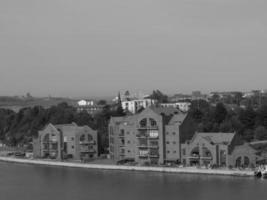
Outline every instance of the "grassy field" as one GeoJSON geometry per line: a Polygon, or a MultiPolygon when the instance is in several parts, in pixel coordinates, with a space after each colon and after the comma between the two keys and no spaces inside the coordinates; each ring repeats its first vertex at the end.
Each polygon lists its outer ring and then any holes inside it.
{"type": "Polygon", "coordinates": [[[75,106],[77,101],[78,100],[73,99],[63,98],[36,98],[26,99],[15,97],[0,97],[0,108],[9,109],[14,111],[17,112],[22,108],[28,107],[41,106],[45,108],[49,108],[50,107],[58,104],[64,102],[69,103],[67,104],[75,106]]]}

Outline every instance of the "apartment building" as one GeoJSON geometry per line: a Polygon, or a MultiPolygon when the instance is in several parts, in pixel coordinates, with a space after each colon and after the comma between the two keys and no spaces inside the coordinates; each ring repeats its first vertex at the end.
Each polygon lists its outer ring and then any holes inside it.
{"type": "Polygon", "coordinates": [[[140,109],[142,108],[146,108],[148,107],[156,104],[156,100],[147,98],[143,99],[139,99],[125,100],[121,102],[122,108],[126,111],[128,111],[134,114],[140,109]]]}
{"type": "Polygon", "coordinates": [[[33,149],[34,157],[39,158],[48,158],[60,160],[64,159],[69,158],[76,160],[84,160],[96,158],[98,154],[97,137],[97,132],[93,130],[87,126],[78,126],[74,123],[70,124],[54,125],[50,123],[42,130],[38,131],[38,137],[33,139],[33,149]]]}
{"type": "Polygon", "coordinates": [[[95,101],[91,100],[81,100],[77,102],[77,110],[78,112],[82,112],[84,111],[90,114],[90,115],[94,115],[102,111],[103,111],[104,106],[102,105],[97,105],[97,103],[95,101]]]}
{"type": "Polygon", "coordinates": [[[190,108],[191,104],[190,102],[178,102],[174,103],[161,103],[160,105],[163,107],[172,107],[177,108],[182,111],[184,112],[188,112],[190,108]]]}
{"type": "Polygon", "coordinates": [[[157,107],[151,106],[153,107],[148,107],[140,113],[134,115],[122,117],[112,117],[109,124],[109,146],[111,159],[117,161],[125,159],[131,159],[140,164],[162,164],[168,162],[175,162],[180,159],[180,127],[187,115],[175,108],[169,108],[157,107]]]}

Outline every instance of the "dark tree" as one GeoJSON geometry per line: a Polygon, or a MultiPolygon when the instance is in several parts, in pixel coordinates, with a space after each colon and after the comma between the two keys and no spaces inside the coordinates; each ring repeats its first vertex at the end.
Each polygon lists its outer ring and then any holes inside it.
{"type": "Polygon", "coordinates": [[[222,123],[225,119],[227,114],[227,110],[226,109],[222,103],[218,103],[216,106],[214,114],[214,118],[216,123],[222,123]]]}

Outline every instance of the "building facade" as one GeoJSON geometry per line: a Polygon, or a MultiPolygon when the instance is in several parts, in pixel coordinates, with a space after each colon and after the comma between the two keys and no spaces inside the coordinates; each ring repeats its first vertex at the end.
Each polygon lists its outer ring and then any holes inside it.
{"type": "Polygon", "coordinates": [[[245,144],[235,146],[232,151],[229,158],[229,165],[233,167],[245,167],[243,168],[251,167],[255,167],[258,165],[263,164],[267,164],[267,142],[266,140],[264,141],[258,141],[247,143],[243,143],[245,144]]]}
{"type": "Polygon", "coordinates": [[[190,108],[191,104],[190,102],[178,102],[174,103],[161,103],[160,105],[163,107],[172,107],[177,108],[182,111],[184,112],[188,112],[190,108]]]}
{"type": "Polygon", "coordinates": [[[90,114],[90,115],[94,115],[102,111],[104,107],[103,105],[98,105],[94,102],[96,101],[90,100],[81,100],[77,102],[77,111],[80,112],[84,112],[84,111],[90,114]]]}
{"type": "Polygon", "coordinates": [[[148,107],[138,114],[122,117],[112,117],[109,124],[109,146],[111,159],[117,161],[125,159],[131,159],[140,164],[145,164],[147,163],[156,165],[168,162],[175,162],[180,159],[180,126],[183,122],[186,116],[187,115],[174,108],[148,107]]]}
{"type": "Polygon", "coordinates": [[[33,139],[33,149],[34,157],[39,158],[48,158],[60,160],[64,159],[69,158],[76,160],[85,160],[90,159],[97,158],[98,154],[97,137],[97,132],[93,130],[87,126],[78,126],[74,123],[70,124],[58,125],[54,125],[50,123],[42,130],[38,131],[38,137],[33,139]]]}
{"type": "Polygon", "coordinates": [[[206,166],[210,165],[225,166],[229,166],[229,148],[235,135],[235,133],[195,133],[195,134],[192,139],[183,144],[182,145],[182,163],[188,166],[197,165],[206,165],[206,166]]]}
{"type": "Polygon", "coordinates": [[[156,100],[152,99],[135,99],[133,100],[125,100],[121,102],[122,108],[126,111],[128,111],[134,114],[139,110],[142,108],[146,108],[156,104],[156,100]]]}

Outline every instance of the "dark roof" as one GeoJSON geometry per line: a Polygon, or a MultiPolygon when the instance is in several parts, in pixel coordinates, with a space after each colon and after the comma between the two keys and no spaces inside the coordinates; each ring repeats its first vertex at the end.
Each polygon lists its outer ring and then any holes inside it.
{"type": "Polygon", "coordinates": [[[177,114],[181,112],[179,109],[171,107],[161,107],[151,106],[150,109],[154,111],[156,113],[160,115],[165,115],[170,116],[168,115],[173,115],[177,114]]]}

